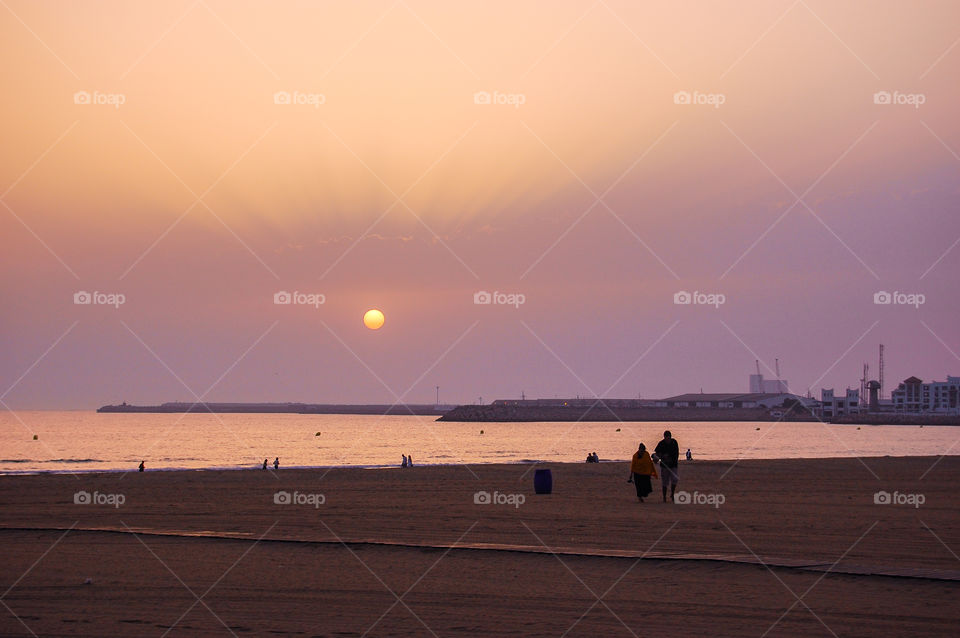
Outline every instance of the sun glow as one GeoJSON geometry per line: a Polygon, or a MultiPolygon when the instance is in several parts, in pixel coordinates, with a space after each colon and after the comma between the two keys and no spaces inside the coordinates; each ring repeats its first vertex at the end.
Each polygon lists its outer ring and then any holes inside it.
{"type": "Polygon", "coordinates": [[[371,330],[378,330],[383,326],[385,319],[384,315],[379,309],[370,309],[364,314],[363,321],[365,326],[371,330]]]}

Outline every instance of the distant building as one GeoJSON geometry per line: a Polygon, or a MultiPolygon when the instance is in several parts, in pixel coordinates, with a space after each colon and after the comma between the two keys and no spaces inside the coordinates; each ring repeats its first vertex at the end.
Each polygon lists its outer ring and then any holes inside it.
{"type": "Polygon", "coordinates": [[[782,407],[785,401],[789,403],[795,401],[803,405],[809,405],[814,402],[809,399],[788,393],[688,393],[655,401],[656,407],[684,408],[688,407],[695,408],[769,408],[782,407]]]}
{"type": "Polygon", "coordinates": [[[896,413],[927,413],[960,414],[960,377],[948,376],[946,381],[933,381],[926,383],[914,376],[904,380],[896,389],[891,392],[891,397],[896,413]]]}
{"type": "Polygon", "coordinates": [[[778,393],[689,393],[661,399],[602,399],[585,397],[545,399],[497,399],[491,403],[496,406],[558,407],[571,407],[584,408],[596,405],[614,408],[725,408],[778,408],[786,405],[799,405],[812,409],[817,403],[812,399],[784,392],[778,393]]]}
{"type": "Polygon", "coordinates": [[[824,419],[829,419],[852,414],[859,414],[861,410],[860,401],[859,390],[847,388],[844,396],[836,396],[833,389],[821,389],[820,416],[824,419]]]}

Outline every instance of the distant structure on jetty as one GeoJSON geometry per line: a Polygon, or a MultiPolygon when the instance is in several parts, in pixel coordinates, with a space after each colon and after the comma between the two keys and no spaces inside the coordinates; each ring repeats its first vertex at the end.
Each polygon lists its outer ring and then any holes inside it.
{"type": "MultiPolygon", "coordinates": [[[[810,398],[779,391],[774,392],[724,393],[689,393],[657,400],[592,398],[554,399],[499,399],[488,405],[469,405],[459,406],[440,417],[440,421],[681,421],[769,421],[773,420],[810,421],[817,420],[814,410],[818,402],[810,398]]],[[[759,373],[750,376],[750,387],[786,388],[786,381],[779,380],[767,386],[759,373]]]]}
{"type": "Polygon", "coordinates": [[[690,393],[659,399],[558,398],[552,399],[498,399],[487,405],[462,405],[440,416],[439,421],[641,421],[817,421],[852,424],[960,425],[960,377],[947,376],[947,380],[927,383],[916,377],[907,378],[891,394],[891,399],[885,400],[880,397],[881,382],[862,380],[870,399],[864,404],[859,390],[849,388],[841,395],[830,389],[821,389],[820,400],[787,392],[787,380],[765,380],[757,365],[757,373],[749,376],[749,393],[690,393]]]}
{"type": "Polygon", "coordinates": [[[511,406],[556,408],[563,407],[585,408],[599,404],[605,409],[680,408],[771,408],[780,407],[786,402],[792,401],[812,407],[817,403],[807,398],[785,393],[701,393],[684,394],[657,400],[592,398],[558,399],[524,399],[518,400],[502,399],[493,401],[490,406],[511,406]]]}
{"type": "MultiPolygon", "coordinates": [[[[558,398],[554,399],[498,399],[487,405],[472,405],[460,406],[442,416],[440,421],[717,421],[816,420],[815,410],[818,402],[808,397],[797,396],[786,391],[787,380],[764,380],[757,362],[757,374],[749,376],[750,393],[690,393],[659,399],[558,398]]],[[[779,361],[776,371],[779,377],[779,361]]]]}
{"type": "Polygon", "coordinates": [[[278,413],[309,414],[360,414],[383,415],[418,415],[435,416],[444,414],[455,406],[449,405],[405,404],[374,404],[362,405],[340,404],[270,403],[244,403],[170,402],[157,405],[138,406],[124,403],[117,405],[107,405],[99,408],[96,412],[105,413],[278,413]]]}

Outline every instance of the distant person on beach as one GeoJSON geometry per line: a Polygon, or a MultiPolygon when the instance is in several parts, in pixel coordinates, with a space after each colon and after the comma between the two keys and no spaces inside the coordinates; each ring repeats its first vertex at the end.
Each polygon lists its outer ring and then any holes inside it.
{"type": "Polygon", "coordinates": [[[263,470],[267,470],[268,464],[268,460],[266,457],[263,462],[262,468],[263,470]]]}
{"type": "Polygon", "coordinates": [[[686,452],[686,460],[688,461],[692,461],[692,454],[690,448],[688,448],[686,452]]]}
{"type": "Polygon", "coordinates": [[[408,467],[411,467],[412,469],[413,465],[412,457],[411,455],[407,455],[408,467]]]}
{"type": "Polygon", "coordinates": [[[274,462],[273,465],[275,470],[278,470],[279,468],[279,458],[277,457],[274,462]]]}
{"type": "Polygon", "coordinates": [[[138,467],[138,471],[140,472],[144,472],[145,467],[144,462],[142,460],[138,467]]]}
{"type": "Polygon", "coordinates": [[[593,462],[595,463],[599,463],[599,457],[597,453],[595,452],[594,451],[592,455],[593,457],[593,462]]]}
{"type": "Polygon", "coordinates": [[[661,480],[663,499],[663,503],[667,502],[667,488],[670,487],[670,499],[672,503],[678,480],[678,472],[679,446],[677,441],[672,438],[672,433],[668,430],[664,432],[663,438],[657,445],[655,449],[655,454],[659,459],[661,474],[661,480]]]}
{"type": "Polygon", "coordinates": [[[633,455],[630,468],[630,475],[627,481],[635,484],[637,496],[639,502],[644,502],[644,498],[649,495],[652,491],[651,477],[657,477],[656,468],[644,444],[640,443],[637,452],[633,455]]]}
{"type": "Polygon", "coordinates": [[[402,453],[402,462],[401,467],[403,468],[407,468],[408,464],[408,460],[406,455],[402,453]]]}

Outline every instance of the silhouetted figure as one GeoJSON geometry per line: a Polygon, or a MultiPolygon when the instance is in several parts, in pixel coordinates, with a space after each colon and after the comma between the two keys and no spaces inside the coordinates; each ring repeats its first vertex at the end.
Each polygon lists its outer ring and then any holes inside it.
{"type": "Polygon", "coordinates": [[[406,455],[402,453],[402,462],[401,467],[403,468],[407,468],[408,464],[408,460],[406,455]]]}
{"type": "Polygon", "coordinates": [[[635,484],[638,501],[643,502],[645,497],[649,495],[652,491],[651,477],[657,477],[655,465],[646,449],[644,444],[640,443],[638,447],[638,451],[633,455],[630,468],[630,475],[627,481],[635,484]]]}
{"type": "Polygon", "coordinates": [[[668,430],[664,432],[663,438],[657,445],[655,449],[655,455],[659,458],[662,490],[663,498],[663,502],[667,502],[667,488],[670,487],[670,498],[672,502],[678,481],[678,472],[679,446],[676,440],[672,438],[671,432],[668,430]]]}
{"type": "Polygon", "coordinates": [[[692,461],[692,454],[690,449],[688,448],[686,452],[686,460],[688,461],[692,461]]]}
{"type": "Polygon", "coordinates": [[[275,470],[278,470],[279,468],[279,458],[277,457],[274,462],[273,465],[275,470]]]}
{"type": "Polygon", "coordinates": [[[267,470],[268,464],[268,460],[266,457],[263,462],[262,468],[263,470],[267,470]]]}
{"type": "Polygon", "coordinates": [[[414,464],[413,465],[412,457],[411,455],[407,455],[408,467],[410,467],[412,468],[414,464]]]}
{"type": "Polygon", "coordinates": [[[145,468],[144,461],[142,460],[139,465],[138,467],[138,471],[140,472],[144,472],[145,468]]]}

